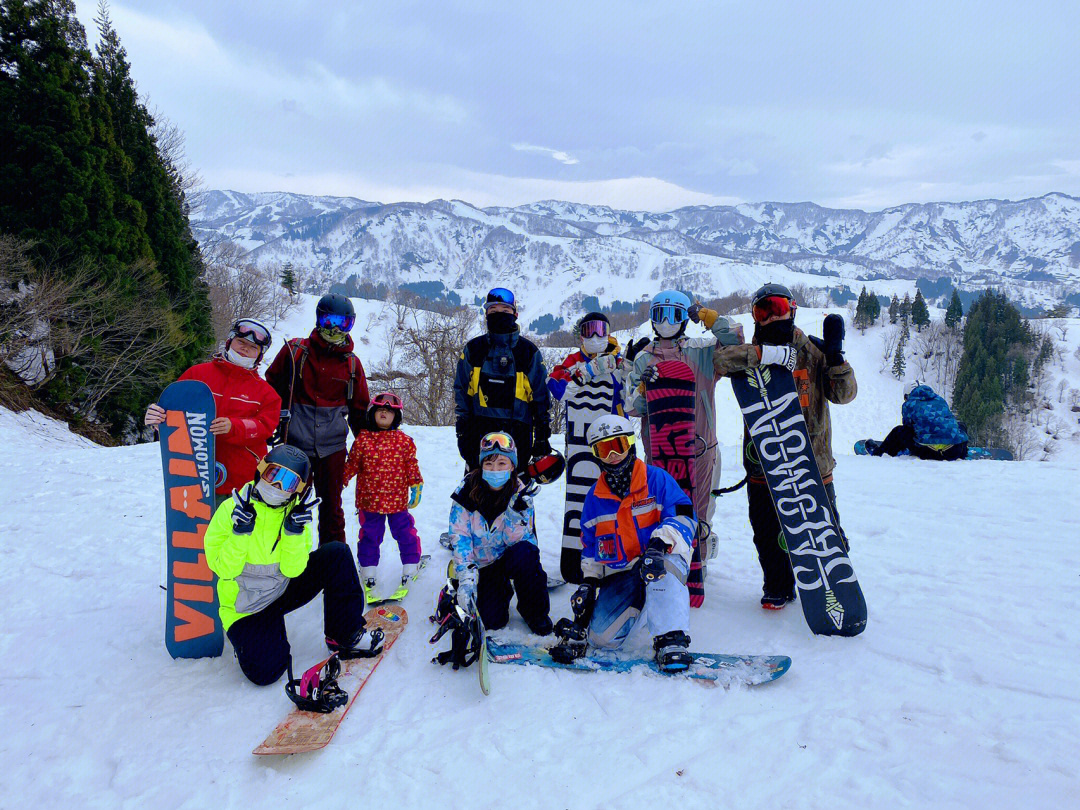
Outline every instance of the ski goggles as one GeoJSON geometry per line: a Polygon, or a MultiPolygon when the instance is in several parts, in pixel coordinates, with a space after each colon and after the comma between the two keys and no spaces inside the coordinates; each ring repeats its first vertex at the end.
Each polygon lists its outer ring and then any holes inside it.
{"type": "Polygon", "coordinates": [[[678,325],[687,320],[688,316],[687,311],[684,307],[670,304],[658,304],[651,307],[650,314],[651,320],[655,323],[667,322],[673,325],[678,325]]]}
{"type": "Polygon", "coordinates": [[[262,324],[257,321],[250,319],[240,319],[234,325],[232,330],[234,337],[238,337],[251,342],[262,348],[266,348],[270,346],[271,342],[271,336],[268,329],[262,324]]]}
{"type": "Polygon", "coordinates": [[[753,319],[757,323],[762,323],[774,317],[784,318],[794,311],[796,306],[795,302],[788,298],[780,295],[765,296],[752,304],[752,312],[753,319]]]}
{"type": "Polygon", "coordinates": [[[261,473],[261,479],[268,484],[288,494],[295,494],[304,482],[297,473],[281,465],[271,464],[261,473]]]}
{"type": "Polygon", "coordinates": [[[625,454],[633,443],[633,436],[620,435],[608,438],[601,439],[590,447],[594,455],[601,460],[605,460],[613,454],[625,454]]]}
{"type": "Polygon", "coordinates": [[[355,322],[355,315],[349,315],[325,312],[317,315],[316,326],[321,329],[329,329],[336,328],[343,332],[349,332],[352,328],[355,322]]]}
{"type": "Polygon", "coordinates": [[[509,434],[502,432],[496,432],[485,435],[480,442],[480,452],[500,451],[516,452],[516,446],[512,438],[509,434]]]}
{"type": "Polygon", "coordinates": [[[504,304],[510,306],[516,311],[516,299],[513,292],[505,288],[498,287],[490,290],[487,295],[485,303],[485,312],[494,304],[504,304]]]}
{"type": "Polygon", "coordinates": [[[374,396],[371,401],[370,407],[381,407],[400,410],[403,406],[401,398],[393,392],[382,392],[374,396]]]}
{"type": "Polygon", "coordinates": [[[609,333],[609,323],[602,320],[588,320],[581,323],[579,327],[580,336],[584,338],[597,337],[607,337],[609,333]]]}

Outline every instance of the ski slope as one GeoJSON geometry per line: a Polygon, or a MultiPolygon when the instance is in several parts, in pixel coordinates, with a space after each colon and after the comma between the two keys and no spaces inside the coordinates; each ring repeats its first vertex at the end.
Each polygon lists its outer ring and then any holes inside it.
{"type": "MultiPolygon", "coordinates": [[[[431,664],[429,615],[448,554],[437,545],[459,470],[451,428],[413,428],[427,485],[416,519],[433,561],[404,602],[412,620],[328,747],[320,752],[276,760],[249,753],[290,707],[281,685],[258,689],[245,681],[229,652],[215,660],[172,661],[164,651],[162,605],[163,497],[157,446],[98,448],[44,417],[0,410],[0,464],[8,472],[9,496],[0,515],[0,649],[3,659],[0,807],[640,808],[836,808],[1066,806],[1080,788],[1080,608],[1075,597],[1080,559],[1080,464],[1075,461],[938,463],[857,457],[838,452],[838,505],[871,614],[866,632],[855,639],[812,637],[797,606],[776,614],[759,609],[760,578],[741,492],[720,499],[715,523],[723,540],[708,577],[706,607],[691,614],[693,647],[705,651],[791,655],[792,670],[775,684],[727,691],[639,675],[575,674],[492,665],[493,695],[481,697],[474,670],[456,673],[431,664]]],[[[305,666],[323,654],[318,599],[288,619],[295,661],[305,666]]],[[[556,484],[538,496],[539,533],[546,566],[556,571],[562,495],[556,484]]],[[[379,572],[387,582],[399,574],[396,549],[388,538],[379,572]]],[[[553,617],[568,614],[569,586],[553,593],[553,617]]],[[[729,481],[735,473],[737,447],[721,433],[729,481]]],[[[516,618],[501,636],[522,639],[525,627],[516,618]]],[[[834,412],[838,422],[858,413],[857,402],[834,412]]]]}

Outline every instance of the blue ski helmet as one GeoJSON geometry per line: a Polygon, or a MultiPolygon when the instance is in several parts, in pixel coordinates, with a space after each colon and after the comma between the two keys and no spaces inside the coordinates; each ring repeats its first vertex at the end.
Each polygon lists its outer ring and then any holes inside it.
{"type": "Polygon", "coordinates": [[[692,303],[688,296],[676,290],[665,290],[656,295],[652,300],[650,307],[650,318],[655,332],[662,338],[675,338],[682,334],[688,322],[688,310],[692,303]]]}

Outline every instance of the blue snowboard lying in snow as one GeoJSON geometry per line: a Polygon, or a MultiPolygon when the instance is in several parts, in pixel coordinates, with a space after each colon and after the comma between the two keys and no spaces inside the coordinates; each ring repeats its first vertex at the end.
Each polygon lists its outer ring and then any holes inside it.
{"type": "Polygon", "coordinates": [[[782,676],[790,667],[791,659],[786,656],[742,656],[702,653],[694,653],[695,661],[689,669],[678,673],[662,673],[652,658],[626,657],[594,650],[587,656],[566,665],[552,660],[546,647],[501,643],[487,638],[487,652],[489,660],[496,663],[542,666],[557,669],[588,672],[602,671],[611,672],[629,672],[640,668],[665,677],[698,679],[716,682],[726,687],[735,684],[756,685],[774,680],[782,676]]]}
{"type": "MultiPolygon", "coordinates": [[[[1013,454],[1009,450],[1001,448],[993,448],[973,447],[969,446],[966,460],[1014,460],[1013,454]]],[[[881,443],[872,439],[865,439],[855,442],[854,451],[856,455],[871,455],[872,450],[881,443]]]]}

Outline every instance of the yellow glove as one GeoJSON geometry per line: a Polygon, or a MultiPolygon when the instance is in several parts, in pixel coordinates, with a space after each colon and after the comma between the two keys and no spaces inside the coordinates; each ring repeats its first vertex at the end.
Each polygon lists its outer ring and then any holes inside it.
{"type": "Polygon", "coordinates": [[[708,309],[696,301],[688,310],[688,315],[692,321],[699,322],[708,329],[711,329],[717,320],[718,314],[715,310],[708,309]]]}
{"type": "Polygon", "coordinates": [[[410,486],[408,490],[408,500],[407,509],[414,509],[420,505],[422,495],[423,483],[419,483],[410,486]]]}

